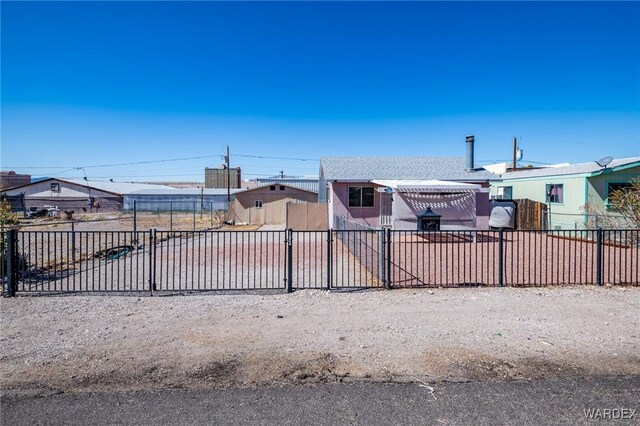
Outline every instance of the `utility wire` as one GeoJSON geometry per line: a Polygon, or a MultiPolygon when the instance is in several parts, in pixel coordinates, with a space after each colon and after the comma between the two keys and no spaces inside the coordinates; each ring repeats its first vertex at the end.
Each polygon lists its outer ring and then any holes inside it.
{"type": "MultiPolygon", "coordinates": [[[[102,164],[81,166],[20,166],[4,166],[4,168],[17,169],[50,169],[69,168],[73,169],[100,168],[121,166],[147,164],[180,161],[185,161],[218,157],[223,159],[224,155],[208,155],[206,156],[186,157],[156,160],[152,160],[132,162],[106,164],[102,164]]],[[[318,159],[306,158],[288,157],[266,156],[242,154],[232,154],[231,157],[241,157],[267,159],[272,159],[298,161],[321,161],[318,159]]]]}

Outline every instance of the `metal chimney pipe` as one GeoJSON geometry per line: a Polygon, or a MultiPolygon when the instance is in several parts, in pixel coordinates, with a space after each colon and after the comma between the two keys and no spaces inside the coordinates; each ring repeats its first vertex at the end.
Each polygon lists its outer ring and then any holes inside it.
{"type": "Polygon", "coordinates": [[[475,140],[474,135],[466,135],[466,164],[465,171],[472,171],[475,169],[474,164],[474,144],[475,140]]]}

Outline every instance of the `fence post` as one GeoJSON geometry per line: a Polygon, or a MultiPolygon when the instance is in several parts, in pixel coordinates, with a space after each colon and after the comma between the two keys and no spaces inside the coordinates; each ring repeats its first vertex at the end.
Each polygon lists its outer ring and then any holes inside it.
{"type": "Polygon", "coordinates": [[[155,249],[156,229],[150,229],[149,232],[149,284],[150,294],[153,295],[153,291],[156,291],[155,272],[155,249]]]}
{"type": "Polygon", "coordinates": [[[386,234],[386,271],[385,269],[386,274],[385,287],[390,290],[392,286],[391,275],[392,253],[391,251],[392,243],[392,236],[391,229],[388,228],[385,230],[386,234]]]}
{"type": "Polygon", "coordinates": [[[193,206],[193,231],[197,230],[196,229],[196,204],[194,201],[193,206]]]}
{"type": "Polygon", "coordinates": [[[498,283],[499,287],[503,287],[503,276],[504,266],[503,261],[504,263],[503,254],[503,241],[504,243],[503,234],[503,228],[499,228],[499,236],[498,259],[498,283]]]}
{"type": "Polygon", "coordinates": [[[327,290],[330,290],[332,285],[332,262],[333,254],[332,241],[333,243],[332,234],[332,229],[328,229],[327,234],[327,245],[328,243],[327,256],[328,259],[327,264],[327,290]]]}
{"type": "Polygon", "coordinates": [[[134,200],[133,209],[133,227],[134,235],[137,230],[137,200],[134,200]]]}
{"type": "Polygon", "coordinates": [[[386,250],[386,229],[383,229],[379,234],[380,236],[378,246],[378,270],[379,268],[378,278],[381,279],[386,289],[386,258],[385,254],[386,250]]]}
{"type": "Polygon", "coordinates": [[[170,230],[172,233],[173,229],[173,204],[171,200],[170,205],[170,230]]]}
{"type": "Polygon", "coordinates": [[[292,243],[293,235],[292,229],[286,229],[287,254],[286,258],[287,268],[287,292],[290,293],[293,291],[292,274],[293,276],[293,265],[292,263],[293,247],[292,243]]]}
{"type": "Polygon", "coordinates": [[[71,221],[71,247],[72,261],[75,265],[76,259],[76,245],[75,226],[75,222],[71,221]]]}
{"type": "Polygon", "coordinates": [[[10,297],[14,297],[16,292],[17,283],[16,276],[16,261],[18,257],[17,254],[17,231],[14,229],[9,229],[7,233],[7,254],[6,263],[7,285],[7,295],[10,297]]]}
{"type": "Polygon", "coordinates": [[[596,252],[596,281],[597,285],[602,285],[602,273],[603,255],[602,251],[603,237],[603,228],[597,228],[596,239],[596,245],[597,243],[596,252]]]}

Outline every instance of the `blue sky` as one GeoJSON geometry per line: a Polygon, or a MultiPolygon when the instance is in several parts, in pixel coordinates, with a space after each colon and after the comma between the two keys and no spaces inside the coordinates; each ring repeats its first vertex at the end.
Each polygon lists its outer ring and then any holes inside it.
{"type": "Polygon", "coordinates": [[[640,3],[554,2],[355,3],[107,2],[1,2],[2,29],[1,166],[41,176],[48,175],[124,180],[203,180],[203,167],[218,164],[225,144],[231,145],[233,165],[241,165],[246,176],[270,176],[282,169],[288,174],[317,174],[318,158],[327,155],[464,155],[464,135],[476,134],[476,158],[487,162],[509,159],[513,136],[520,137],[525,160],[545,163],[590,161],[608,155],[617,157],[640,156],[640,3]],[[72,167],[188,157],[212,156],[205,159],[65,171],[72,167]],[[243,157],[234,155],[309,158],[305,161],[243,157]]]}

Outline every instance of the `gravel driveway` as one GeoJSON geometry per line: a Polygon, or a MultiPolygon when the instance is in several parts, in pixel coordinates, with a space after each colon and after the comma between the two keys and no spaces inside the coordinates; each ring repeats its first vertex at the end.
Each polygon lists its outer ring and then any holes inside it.
{"type": "Polygon", "coordinates": [[[308,383],[350,380],[471,380],[640,374],[640,287],[578,287],[537,288],[467,288],[455,289],[337,292],[303,290],[288,294],[251,294],[154,297],[110,296],[20,297],[0,300],[3,322],[0,340],[2,351],[0,367],[1,388],[13,390],[38,389],[78,390],[245,386],[279,383],[308,383]]]}

